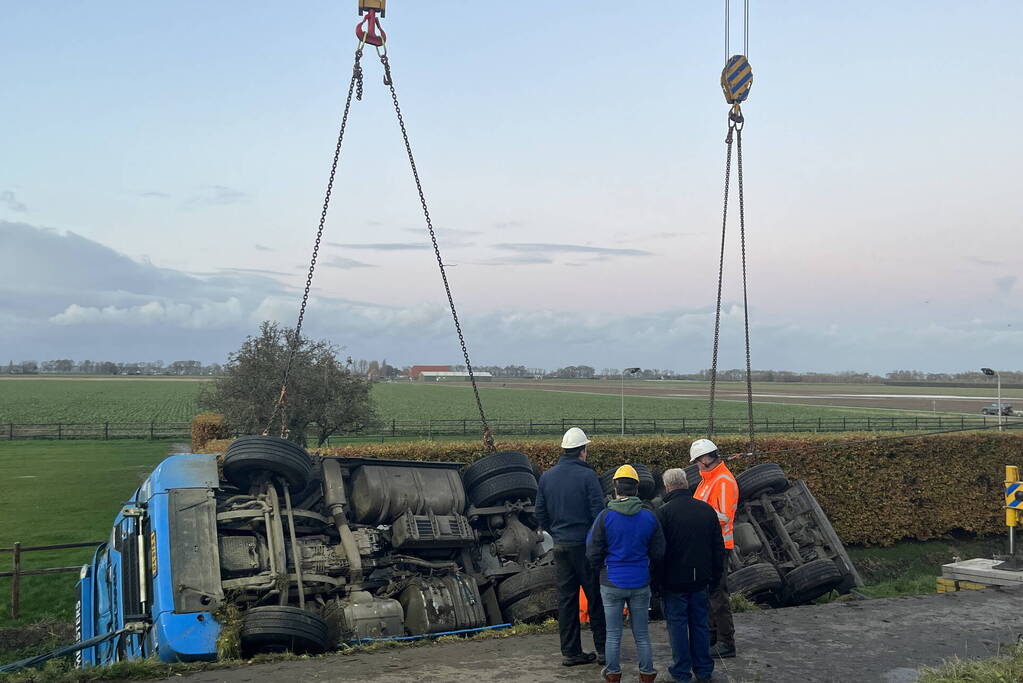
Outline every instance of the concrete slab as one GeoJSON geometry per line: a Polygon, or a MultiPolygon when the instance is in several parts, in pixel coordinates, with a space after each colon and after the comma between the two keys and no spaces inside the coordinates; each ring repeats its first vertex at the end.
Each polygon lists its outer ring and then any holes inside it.
{"type": "Polygon", "coordinates": [[[950,579],[978,583],[992,586],[1023,587],[1023,571],[1012,571],[993,568],[1002,562],[1001,560],[983,558],[978,558],[942,565],[942,577],[950,579]]]}

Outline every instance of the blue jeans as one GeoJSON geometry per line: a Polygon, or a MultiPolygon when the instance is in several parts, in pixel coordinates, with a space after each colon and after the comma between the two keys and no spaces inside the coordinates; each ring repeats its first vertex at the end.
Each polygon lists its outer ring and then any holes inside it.
{"type": "Polygon", "coordinates": [[[693,673],[698,678],[710,678],[713,672],[714,664],[710,654],[710,635],[708,622],[709,602],[709,593],[705,591],[681,593],[662,592],[663,609],[673,653],[673,661],[668,671],[676,681],[689,681],[693,673]]]}
{"type": "Polygon", "coordinates": [[[605,649],[606,665],[604,670],[608,673],[621,673],[620,650],[623,628],[623,607],[628,606],[632,631],[636,646],[639,662],[640,673],[655,673],[652,647],[649,635],[649,612],[651,593],[649,586],[632,589],[624,589],[602,585],[600,589],[603,602],[606,624],[606,645],[605,649]]]}

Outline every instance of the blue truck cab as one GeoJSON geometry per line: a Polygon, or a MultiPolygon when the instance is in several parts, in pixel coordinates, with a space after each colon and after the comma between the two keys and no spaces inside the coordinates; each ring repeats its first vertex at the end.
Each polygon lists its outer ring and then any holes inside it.
{"type": "Polygon", "coordinates": [[[77,664],[82,668],[113,663],[120,660],[155,657],[166,662],[177,662],[215,659],[219,626],[212,613],[223,599],[219,568],[211,559],[216,557],[217,539],[215,490],[219,486],[216,455],[178,454],[168,458],[155,469],[116,516],[109,539],[97,549],[91,562],[81,569],[75,618],[79,641],[122,630],[121,635],[79,652],[77,664]]]}

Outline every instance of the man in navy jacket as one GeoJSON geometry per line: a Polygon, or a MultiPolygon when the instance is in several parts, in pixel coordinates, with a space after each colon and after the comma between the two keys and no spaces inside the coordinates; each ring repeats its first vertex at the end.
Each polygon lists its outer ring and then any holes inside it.
{"type": "Polygon", "coordinates": [[[651,594],[651,564],[660,560],[665,551],[665,539],[656,516],[638,498],[639,477],[632,465],[623,465],[615,472],[613,481],[616,496],[596,519],[588,537],[587,557],[593,566],[600,570],[601,591],[607,628],[606,665],[602,673],[606,682],[615,683],[621,681],[620,650],[623,627],[623,608],[628,606],[639,662],[640,682],[653,683],[657,674],[653,662],[652,646],[649,637],[648,623],[651,594]]]}
{"type": "Polygon", "coordinates": [[[665,617],[673,653],[673,663],[668,669],[675,681],[689,681],[694,673],[698,682],[711,680],[714,664],[710,651],[710,635],[708,622],[709,600],[709,587],[719,585],[726,566],[726,554],[717,513],[709,504],[693,498],[688,487],[685,472],[677,467],[664,472],[663,477],[666,493],[657,514],[666,538],[666,552],[655,573],[659,583],[665,617]]]}
{"type": "Polygon", "coordinates": [[[605,619],[597,579],[586,558],[586,538],[593,521],[604,507],[604,497],[598,476],[586,462],[588,438],[580,428],[572,428],[566,432],[562,441],[563,455],[557,464],[541,476],[535,506],[535,513],[540,526],[551,534],[554,541],[554,556],[559,596],[558,619],[563,666],[572,666],[595,662],[604,663],[605,635],[605,619]],[[582,651],[579,616],[579,588],[585,592],[596,654],[582,651]]]}

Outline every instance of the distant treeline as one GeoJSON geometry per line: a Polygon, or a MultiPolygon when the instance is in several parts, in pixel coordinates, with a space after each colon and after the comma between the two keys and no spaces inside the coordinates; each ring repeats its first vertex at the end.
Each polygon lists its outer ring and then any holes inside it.
{"type": "MultiPolygon", "coordinates": [[[[194,360],[131,362],[125,362],[59,359],[59,360],[10,362],[5,366],[0,365],[0,374],[23,375],[54,374],[172,376],[213,376],[225,374],[225,366],[218,363],[205,364],[194,360]]],[[[752,370],[752,380],[758,382],[902,385],[988,386],[995,381],[978,370],[955,373],[930,373],[913,370],[899,370],[880,375],[850,371],[828,373],[779,370],[752,370]]],[[[624,370],[617,368],[596,368],[585,365],[560,367],[554,370],[516,365],[481,365],[473,367],[476,372],[489,372],[496,378],[515,379],[620,379],[624,370]]],[[[351,360],[346,361],[355,374],[375,379],[395,379],[408,376],[409,367],[392,366],[386,361],[351,360]]],[[[709,368],[693,373],[682,373],[670,369],[640,368],[626,375],[630,379],[708,381],[711,377],[709,368]]],[[[1003,386],[1023,384],[1023,371],[999,370],[1003,386]]],[[[745,381],[745,371],[741,369],[718,370],[719,381],[745,381]]],[[[450,365],[452,371],[465,371],[465,365],[450,365]]]]}
{"type": "Polygon", "coordinates": [[[135,362],[95,361],[90,360],[76,361],[68,359],[59,360],[10,362],[5,366],[0,366],[0,373],[14,375],[62,374],[87,375],[170,376],[221,375],[224,371],[223,365],[217,363],[205,364],[199,361],[189,360],[174,361],[168,364],[163,361],[135,362]]]}

